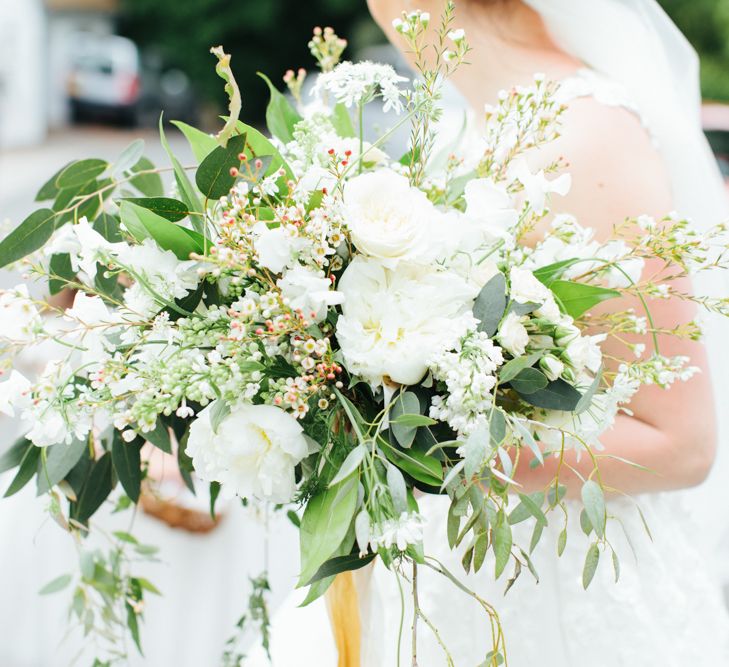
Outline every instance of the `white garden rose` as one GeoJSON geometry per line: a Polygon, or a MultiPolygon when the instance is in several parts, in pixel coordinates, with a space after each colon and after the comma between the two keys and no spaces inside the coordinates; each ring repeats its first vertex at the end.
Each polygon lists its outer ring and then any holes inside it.
{"type": "Polygon", "coordinates": [[[30,296],[26,285],[21,284],[10,290],[0,291],[0,333],[0,340],[5,340],[16,343],[29,343],[36,339],[37,335],[42,327],[42,320],[37,308],[30,296]]]}
{"type": "Polygon", "coordinates": [[[380,259],[387,268],[394,268],[399,261],[432,261],[442,249],[439,239],[445,236],[446,227],[443,223],[442,216],[422,191],[411,186],[407,178],[389,169],[381,169],[352,178],[345,186],[343,196],[344,206],[343,215],[356,248],[363,254],[380,259]]]}
{"type": "Polygon", "coordinates": [[[518,267],[513,267],[510,271],[510,294],[512,299],[518,303],[524,304],[529,303],[543,304],[553,295],[549,289],[535,277],[531,271],[518,267]]]}
{"type": "Polygon", "coordinates": [[[395,270],[389,269],[379,260],[357,257],[346,269],[339,283],[339,289],[344,295],[343,313],[337,324],[337,339],[341,348],[345,365],[350,373],[363,377],[374,387],[382,385],[384,379],[407,385],[415,384],[424,377],[428,360],[443,348],[459,339],[474,322],[471,307],[478,290],[454,272],[438,270],[432,267],[402,263],[395,270]]]}
{"type": "Polygon", "coordinates": [[[243,404],[236,407],[221,421],[215,433],[210,420],[214,403],[200,412],[191,426],[186,451],[192,458],[197,475],[207,482],[218,481],[226,493],[243,497],[252,497],[277,503],[291,502],[296,490],[294,467],[308,454],[308,446],[301,426],[295,418],[280,408],[268,405],[243,404]]]}
{"type": "Polygon", "coordinates": [[[523,355],[529,342],[529,335],[522,322],[524,317],[511,312],[504,319],[499,327],[498,332],[496,337],[501,347],[508,351],[512,356],[517,357],[523,355]]]}
{"type": "Polygon", "coordinates": [[[288,300],[288,305],[294,310],[301,309],[307,320],[317,323],[326,318],[328,306],[341,304],[344,298],[340,292],[331,289],[332,283],[321,271],[317,272],[298,265],[292,269],[286,272],[282,278],[277,281],[277,285],[281,290],[282,296],[288,300]]]}

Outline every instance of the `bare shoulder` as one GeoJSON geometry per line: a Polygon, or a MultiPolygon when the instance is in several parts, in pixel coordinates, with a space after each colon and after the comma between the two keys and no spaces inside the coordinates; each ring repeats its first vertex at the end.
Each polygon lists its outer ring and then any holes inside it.
{"type": "Polygon", "coordinates": [[[591,98],[582,98],[572,102],[562,118],[560,138],[539,150],[535,157],[543,165],[561,156],[568,164],[567,170],[572,176],[572,187],[567,197],[556,197],[551,201],[554,213],[569,212],[596,229],[599,236],[607,236],[615,223],[629,217],[645,214],[660,216],[671,210],[672,200],[668,175],[663,161],[648,132],[637,115],[626,108],[604,105],[591,98]]]}

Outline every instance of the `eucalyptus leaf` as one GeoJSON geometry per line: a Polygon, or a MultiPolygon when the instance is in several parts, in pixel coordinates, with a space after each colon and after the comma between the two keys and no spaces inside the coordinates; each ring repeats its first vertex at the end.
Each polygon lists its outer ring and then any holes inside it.
{"type": "MultiPolygon", "coordinates": [[[[173,171],[175,179],[182,201],[186,204],[190,211],[202,213],[202,205],[197,194],[184,169],[172,151],[164,131],[163,120],[163,116],[160,114],[159,125],[160,140],[173,166],[173,171]]],[[[198,232],[203,233],[202,224],[194,215],[192,218],[193,225],[198,232]]],[[[151,194],[144,192],[149,196],[163,196],[163,190],[156,194],[151,194]]]]}
{"type": "Polygon", "coordinates": [[[599,562],[600,552],[597,543],[593,543],[589,548],[586,557],[583,570],[582,578],[583,588],[587,589],[593,578],[599,562]]]}
{"type": "Polygon", "coordinates": [[[580,414],[588,410],[596,393],[599,388],[602,378],[602,369],[600,369],[594,379],[587,391],[582,396],[575,409],[575,414],[580,414]]]}
{"type": "Polygon", "coordinates": [[[531,395],[543,390],[547,387],[549,382],[544,373],[537,369],[528,367],[521,370],[510,382],[512,388],[522,396],[531,395]]]}
{"type": "Polygon", "coordinates": [[[55,185],[60,189],[82,186],[93,181],[106,170],[109,165],[105,160],[97,159],[86,159],[77,161],[71,163],[60,172],[56,178],[55,185]]]}
{"type": "Polygon", "coordinates": [[[537,391],[526,394],[520,394],[523,400],[536,407],[552,410],[556,410],[572,412],[576,409],[583,395],[571,385],[561,379],[549,382],[545,388],[537,391]]]}
{"type": "Polygon", "coordinates": [[[182,202],[178,200],[166,197],[137,198],[127,197],[123,201],[128,201],[136,205],[149,210],[166,219],[172,222],[176,222],[185,218],[189,212],[186,205],[182,202]]]}
{"type": "Polygon", "coordinates": [[[581,495],[585,511],[598,537],[602,538],[604,536],[606,523],[606,510],[605,499],[603,491],[599,484],[592,480],[587,480],[583,486],[581,491],[581,495]]]}
{"type": "Polygon", "coordinates": [[[131,169],[132,174],[136,174],[129,179],[128,183],[135,188],[141,193],[149,197],[155,197],[164,195],[164,187],[160,174],[154,172],[155,166],[148,158],[142,157],[131,169]]]}
{"type": "Polygon", "coordinates": [[[407,510],[408,499],[406,483],[402,474],[397,466],[390,464],[387,467],[386,478],[392,499],[395,511],[399,514],[407,510]]]}
{"type": "Polygon", "coordinates": [[[240,167],[241,161],[239,155],[244,152],[246,145],[246,134],[232,136],[228,141],[226,147],[218,146],[204,159],[197,170],[195,178],[198,189],[207,199],[218,199],[228,194],[236,181],[236,176],[231,174],[231,169],[240,167]]]}
{"type": "Polygon", "coordinates": [[[43,586],[38,593],[40,595],[49,595],[60,591],[66,588],[72,582],[72,576],[69,574],[64,574],[54,579],[43,586]]]}
{"type": "Polygon", "coordinates": [[[42,201],[54,200],[58,194],[60,189],[56,184],[58,177],[72,162],[68,162],[62,167],[47,180],[36,194],[35,201],[39,202],[42,201]]]}
{"type": "Polygon", "coordinates": [[[158,418],[154,429],[150,431],[141,434],[143,438],[167,454],[172,454],[172,448],[169,431],[168,427],[162,422],[161,418],[158,418]]]}
{"type": "Polygon", "coordinates": [[[217,399],[212,405],[210,409],[210,423],[214,434],[217,434],[219,426],[222,422],[231,412],[229,405],[223,399],[217,399]]]}
{"type": "Polygon", "coordinates": [[[37,491],[38,495],[45,493],[64,479],[76,465],[88,446],[85,439],[75,439],[69,444],[59,443],[46,449],[47,455],[44,463],[42,455],[39,459],[37,477],[37,491]]]}
{"type": "Polygon", "coordinates": [[[115,430],[112,440],[111,452],[114,469],[125,492],[134,503],[138,502],[141,490],[141,458],[140,454],[143,441],[140,437],[129,443],[124,441],[119,432],[115,430]]]}
{"type": "Polygon", "coordinates": [[[400,394],[395,400],[390,411],[390,427],[394,436],[400,446],[406,449],[411,447],[416,435],[417,425],[412,425],[407,423],[402,423],[400,419],[409,415],[420,415],[420,402],[417,396],[414,392],[407,391],[400,394]]]}
{"type": "Polygon", "coordinates": [[[415,449],[403,450],[397,449],[384,439],[379,437],[378,442],[390,462],[396,465],[403,471],[415,479],[430,486],[440,487],[443,479],[443,470],[440,461],[415,449]]]}
{"type": "Polygon", "coordinates": [[[503,384],[509,382],[519,374],[524,369],[532,366],[543,356],[543,352],[539,351],[512,359],[502,366],[499,372],[499,382],[503,384]]]}
{"type": "Polygon", "coordinates": [[[474,317],[479,321],[478,330],[491,336],[495,333],[502,318],[506,307],[506,281],[504,275],[499,272],[491,278],[481,290],[474,303],[473,310],[474,317]]]}
{"type": "Polygon", "coordinates": [[[366,448],[364,444],[360,443],[351,451],[350,451],[334,477],[329,484],[330,487],[334,486],[351,475],[354,471],[358,469],[366,453],[366,448]]]}
{"type": "Polygon", "coordinates": [[[49,278],[48,282],[50,295],[55,295],[64,289],[68,283],[74,280],[76,273],[73,269],[70,254],[68,253],[57,253],[52,255],[49,264],[49,278]]]}
{"type": "Polygon", "coordinates": [[[518,434],[531,450],[534,454],[536,459],[542,464],[544,463],[543,454],[538,444],[530,432],[522,422],[518,419],[513,419],[511,423],[518,434]]]}
{"type": "Polygon", "coordinates": [[[311,584],[326,578],[343,572],[356,570],[366,566],[376,557],[376,554],[368,554],[362,557],[356,553],[332,558],[323,563],[312,578],[308,583],[311,584]]]}
{"type": "Polygon", "coordinates": [[[143,139],[136,139],[129,144],[122,152],[113,164],[112,175],[120,175],[132,169],[139,161],[143,156],[145,148],[145,143],[143,139]]]}
{"type": "Polygon", "coordinates": [[[4,238],[0,242],[0,268],[4,267],[27,256],[42,247],[50,238],[55,228],[56,212],[51,209],[43,208],[32,213],[4,238]]]}
{"type": "Polygon", "coordinates": [[[495,578],[498,579],[503,572],[511,556],[512,538],[511,527],[503,511],[501,509],[498,513],[496,522],[492,525],[492,540],[495,559],[495,578]]]}

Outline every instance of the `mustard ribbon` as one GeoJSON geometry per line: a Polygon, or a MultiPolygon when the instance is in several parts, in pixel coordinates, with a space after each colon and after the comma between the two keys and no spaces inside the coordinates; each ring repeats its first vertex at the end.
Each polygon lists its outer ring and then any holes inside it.
{"type": "Polygon", "coordinates": [[[326,595],[327,606],[338,653],[338,667],[360,667],[361,628],[356,585],[351,570],[338,574],[335,578],[326,595]]]}

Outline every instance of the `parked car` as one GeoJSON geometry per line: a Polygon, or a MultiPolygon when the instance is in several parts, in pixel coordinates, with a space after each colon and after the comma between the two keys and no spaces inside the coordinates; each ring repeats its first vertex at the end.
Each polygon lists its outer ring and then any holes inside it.
{"type": "Polygon", "coordinates": [[[77,122],[85,120],[115,120],[130,125],[136,125],[139,102],[141,95],[141,71],[138,47],[129,39],[115,35],[79,35],[71,57],[71,70],[68,82],[68,95],[72,122],[77,122]]]}
{"type": "Polygon", "coordinates": [[[717,160],[720,169],[729,190],[729,104],[705,104],[702,109],[702,122],[705,134],[717,160]]]}

